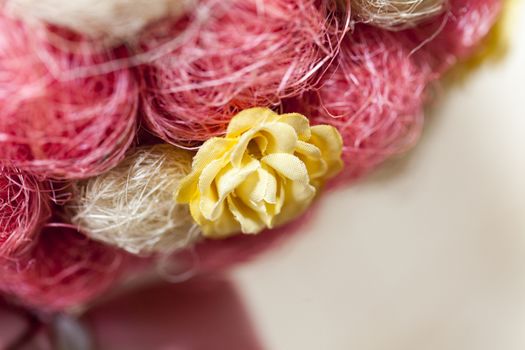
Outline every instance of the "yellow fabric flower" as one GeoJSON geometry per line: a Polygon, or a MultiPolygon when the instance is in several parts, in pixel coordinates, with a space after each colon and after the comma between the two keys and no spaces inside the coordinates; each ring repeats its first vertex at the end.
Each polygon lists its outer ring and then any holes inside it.
{"type": "Polygon", "coordinates": [[[266,228],[272,228],[294,219],[307,208],[324,182],[342,169],[341,153],[342,149],[342,138],[334,127],[323,125],[310,127],[308,119],[300,114],[294,113],[279,115],[268,108],[251,108],[238,113],[230,122],[225,137],[210,139],[203,144],[194,158],[191,172],[180,183],[175,195],[177,202],[189,204],[192,217],[201,227],[203,234],[210,238],[222,238],[241,232],[249,234],[257,233],[266,228]]]}

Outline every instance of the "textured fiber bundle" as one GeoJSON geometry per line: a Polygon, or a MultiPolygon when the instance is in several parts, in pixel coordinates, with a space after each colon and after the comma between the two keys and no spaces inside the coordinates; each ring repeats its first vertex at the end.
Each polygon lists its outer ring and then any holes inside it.
{"type": "Polygon", "coordinates": [[[411,40],[414,51],[415,60],[432,65],[436,73],[441,74],[460,60],[465,59],[474,53],[483,39],[489,32],[499,17],[502,9],[502,0],[450,0],[449,11],[428,23],[424,23],[416,28],[405,31],[401,35],[411,40]]]}
{"type": "Polygon", "coordinates": [[[240,110],[255,106],[268,106],[280,104],[280,98],[296,95],[310,88],[315,82],[318,72],[331,61],[337,51],[340,38],[345,30],[345,24],[337,23],[335,1],[297,0],[201,0],[193,12],[177,22],[166,22],[150,30],[140,41],[142,49],[149,53],[152,61],[141,68],[143,83],[142,101],[147,124],[152,131],[166,141],[176,144],[187,144],[191,141],[203,141],[224,132],[230,118],[240,110]]]}
{"type": "Polygon", "coordinates": [[[140,148],[130,155],[115,168],[106,173],[78,184],[74,201],[68,209],[72,216],[72,222],[77,225],[90,237],[124,249],[133,254],[146,254],[159,251],[167,252],[186,247],[198,237],[187,205],[176,204],[173,197],[180,180],[190,172],[193,153],[168,145],[156,145],[158,146],[140,148]]]}
{"type": "Polygon", "coordinates": [[[31,176],[22,173],[14,169],[0,167],[0,258],[14,258],[20,254],[24,254],[32,245],[33,240],[40,229],[44,221],[48,218],[49,212],[49,198],[45,190],[44,186],[31,176]]]}
{"type": "Polygon", "coordinates": [[[138,99],[135,85],[131,74],[126,70],[119,70],[112,73],[81,75],[80,70],[108,61],[112,56],[99,50],[90,42],[62,31],[45,29],[41,27],[29,28],[5,15],[0,15],[0,162],[43,176],[58,178],[82,178],[100,173],[110,168],[123,158],[126,149],[132,141],[135,130],[135,117],[138,99]]]}
{"type": "Polygon", "coordinates": [[[353,10],[352,14],[358,21],[389,30],[399,30],[414,27],[421,22],[429,19],[443,12],[447,9],[448,0],[353,0],[351,4],[353,10]]]}
{"type": "Polygon", "coordinates": [[[110,40],[114,42],[122,40],[133,39],[141,29],[149,23],[165,16],[179,16],[193,0],[6,0],[8,8],[18,15],[29,21],[42,20],[55,25],[62,26],[94,38],[110,40]]]}
{"type": "Polygon", "coordinates": [[[394,33],[363,25],[358,25],[353,35],[344,41],[337,60],[325,76],[319,89],[306,95],[287,106],[289,110],[305,109],[304,114],[310,117],[314,124],[328,124],[337,127],[344,140],[343,157],[346,164],[345,174],[353,177],[361,175],[374,167],[392,155],[405,151],[415,143],[420,133],[423,120],[424,91],[427,83],[428,71],[416,66],[409,56],[410,52],[394,33]]]}
{"type": "Polygon", "coordinates": [[[42,232],[33,250],[16,260],[6,260],[0,261],[0,290],[17,298],[21,303],[45,310],[61,310],[87,302],[110,286],[117,279],[122,269],[125,256],[120,252],[89,239],[72,228],[60,227],[47,227],[42,232]]]}

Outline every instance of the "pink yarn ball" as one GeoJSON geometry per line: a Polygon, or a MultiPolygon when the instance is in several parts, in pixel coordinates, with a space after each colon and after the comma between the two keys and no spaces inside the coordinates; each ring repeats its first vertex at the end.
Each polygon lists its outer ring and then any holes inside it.
{"type": "Polygon", "coordinates": [[[43,224],[50,214],[49,197],[45,191],[44,185],[31,176],[14,169],[5,168],[0,166],[0,258],[13,258],[20,254],[24,254],[32,245],[33,240],[43,224]]]}
{"type": "Polygon", "coordinates": [[[62,30],[27,26],[5,14],[0,15],[0,163],[12,165],[25,171],[43,176],[63,179],[82,178],[95,175],[112,167],[121,160],[135,133],[138,98],[137,90],[131,73],[123,68],[103,75],[90,67],[108,62],[114,55],[97,49],[93,43],[62,30]]]}
{"type": "Polygon", "coordinates": [[[285,108],[290,112],[301,111],[310,118],[313,124],[328,124],[337,127],[344,140],[343,157],[346,166],[343,176],[356,177],[364,174],[391,156],[407,150],[417,141],[423,122],[423,105],[425,98],[425,88],[428,82],[429,70],[420,68],[410,57],[410,51],[400,39],[393,33],[364,25],[357,25],[353,34],[344,40],[338,59],[323,77],[320,88],[292,101],[287,102],[285,108]]]}
{"type": "Polygon", "coordinates": [[[315,85],[317,74],[331,61],[338,49],[338,43],[345,30],[335,15],[337,3],[331,0],[264,0],[201,0],[191,14],[176,22],[166,22],[152,29],[140,39],[140,47],[155,59],[140,68],[142,80],[142,102],[146,123],[150,130],[168,142],[187,144],[193,141],[203,141],[224,132],[231,117],[240,110],[255,106],[273,106],[279,104],[282,98],[300,94],[315,85]]]}
{"type": "Polygon", "coordinates": [[[450,0],[449,11],[429,22],[422,24],[416,28],[400,33],[412,42],[412,48],[419,48],[415,52],[415,59],[429,63],[433,66],[436,73],[441,74],[459,61],[472,55],[482,40],[489,32],[499,17],[502,9],[502,0],[450,0]]]}
{"type": "Polygon", "coordinates": [[[111,286],[118,278],[122,270],[126,257],[123,253],[89,239],[72,228],[64,227],[46,227],[42,232],[34,249],[24,256],[16,260],[0,260],[0,289],[26,305],[49,311],[60,310],[79,305],[89,301],[111,286]]]}

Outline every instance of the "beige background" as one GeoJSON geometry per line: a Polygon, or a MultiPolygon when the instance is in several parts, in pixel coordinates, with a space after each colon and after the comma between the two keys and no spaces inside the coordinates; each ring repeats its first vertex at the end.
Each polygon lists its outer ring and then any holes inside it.
{"type": "MultiPolygon", "coordinates": [[[[463,82],[450,87],[431,110],[421,143],[409,156],[382,169],[366,181],[327,195],[319,207],[317,216],[303,233],[253,263],[236,268],[232,273],[264,345],[270,349],[442,350],[521,350],[525,348],[525,111],[525,21],[513,25],[513,45],[505,59],[498,63],[487,63],[463,82]]],[[[521,1],[512,11],[525,15],[525,2],[521,1]]]]}

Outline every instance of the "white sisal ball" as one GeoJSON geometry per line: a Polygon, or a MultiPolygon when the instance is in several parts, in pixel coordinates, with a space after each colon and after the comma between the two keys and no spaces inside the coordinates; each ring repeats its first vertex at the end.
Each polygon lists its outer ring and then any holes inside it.
{"type": "Polygon", "coordinates": [[[187,205],[177,204],[174,199],[174,192],[179,182],[191,170],[192,153],[169,145],[158,145],[138,148],[134,153],[127,157],[115,168],[99,176],[81,182],[76,185],[74,199],[67,209],[71,217],[71,221],[91,238],[119,247],[133,254],[149,254],[157,252],[167,253],[187,247],[197,240],[199,235],[187,205]]]}
{"type": "Polygon", "coordinates": [[[448,4],[448,0],[353,0],[351,4],[353,12],[352,13],[357,20],[371,25],[390,30],[400,30],[413,27],[425,20],[443,13],[447,8],[448,4]]]}
{"type": "Polygon", "coordinates": [[[132,40],[142,29],[150,23],[164,17],[177,17],[184,13],[195,0],[5,0],[8,10],[29,21],[40,20],[56,25],[65,27],[87,36],[99,39],[103,38],[113,42],[132,40]]]}

